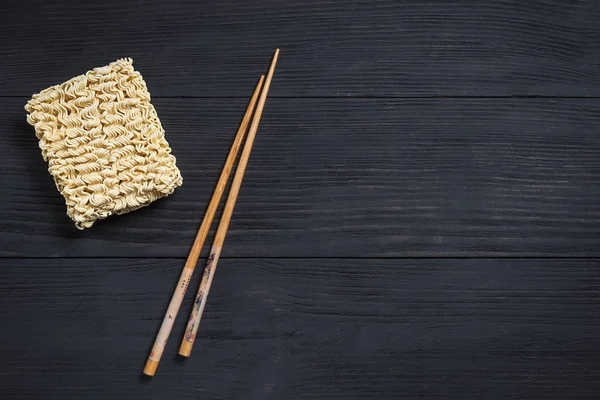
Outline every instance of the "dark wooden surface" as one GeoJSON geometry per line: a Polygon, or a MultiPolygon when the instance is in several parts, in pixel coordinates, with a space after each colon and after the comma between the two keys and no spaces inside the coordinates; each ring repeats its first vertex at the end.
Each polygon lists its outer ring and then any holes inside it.
{"type": "MultiPolygon", "coordinates": [[[[162,316],[156,311],[165,308],[181,260],[113,259],[2,260],[0,272],[0,287],[5,293],[0,339],[12,345],[3,349],[4,374],[4,398],[39,398],[44,388],[60,399],[99,398],[238,398],[242,399],[337,398],[567,398],[596,396],[600,370],[592,361],[600,357],[600,308],[598,260],[497,260],[434,259],[427,260],[319,259],[222,259],[192,357],[184,363],[172,359],[178,348],[177,339],[169,342],[159,373],[151,382],[139,379],[140,367],[162,316]]],[[[175,338],[182,335],[184,323],[174,329],[175,338]]],[[[191,298],[182,308],[189,309],[191,298]]]]}
{"type": "Polygon", "coordinates": [[[253,1],[9,1],[0,4],[0,210],[0,358],[0,399],[477,399],[598,399],[600,385],[600,3],[594,1],[253,1]],[[83,232],[75,230],[45,165],[23,108],[30,94],[121,57],[131,57],[147,82],[185,182],[173,196],[125,216],[112,217],[83,232]],[[282,48],[280,61],[192,357],[183,363],[175,355],[198,279],[193,281],[155,379],[143,379],[141,370],[257,76],[265,71],[274,47],[282,48]]]}

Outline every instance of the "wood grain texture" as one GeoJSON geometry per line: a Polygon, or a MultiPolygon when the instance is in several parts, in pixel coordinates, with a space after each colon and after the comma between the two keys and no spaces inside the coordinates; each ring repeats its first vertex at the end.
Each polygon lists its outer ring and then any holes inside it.
{"type": "MultiPolygon", "coordinates": [[[[475,398],[498,399],[517,398],[576,399],[594,398],[600,389],[600,325],[600,261],[592,260],[429,260],[222,259],[197,340],[195,356],[183,363],[173,360],[179,341],[170,340],[158,375],[151,381],[139,380],[140,371],[182,265],[178,260],[97,259],[26,260],[0,260],[0,310],[4,319],[0,327],[0,378],[4,399],[38,399],[41,392],[59,399],[124,399],[176,397],[182,399],[322,399],[475,398]]],[[[184,330],[185,318],[177,319],[174,333],[184,330]]],[[[183,308],[188,309],[194,292],[190,290],[183,308]]]]}
{"type": "MultiPolygon", "coordinates": [[[[0,396],[2,400],[73,399],[341,399],[597,399],[600,392],[600,74],[600,1],[465,0],[285,1],[106,0],[101,2],[9,0],[0,3],[0,171],[0,360],[0,396]],[[147,82],[185,181],[173,196],[127,215],[112,217],[83,232],[75,229],[47,171],[22,107],[32,93],[122,57],[132,57],[147,82]],[[150,382],[140,372],[220,172],[253,85],[276,47],[282,47],[281,57],[197,339],[195,356],[183,363],[174,359],[186,318],[177,320],[158,375],[150,382]]],[[[191,309],[193,289],[182,306],[191,309]]],[[[189,286],[197,289],[199,272],[189,286]]]]}
{"type": "Polygon", "coordinates": [[[600,4],[596,1],[445,0],[423,1],[312,1],[288,2],[272,0],[246,1],[145,0],[141,1],[105,0],[101,2],[26,0],[6,0],[0,7],[0,94],[26,96],[120,57],[132,57],[154,96],[247,96],[247,85],[262,73],[274,48],[282,47],[282,58],[272,96],[498,96],[521,95],[570,96],[600,96],[600,78],[597,72],[600,65],[600,4]]]}
{"type": "MultiPolygon", "coordinates": [[[[223,256],[297,257],[514,256],[600,256],[600,122],[599,99],[425,99],[415,100],[341,99],[275,99],[266,108],[229,230],[223,256]]],[[[0,145],[5,151],[0,163],[4,176],[0,183],[0,254],[4,256],[107,256],[147,256],[186,257],[234,136],[247,99],[158,99],[154,101],[185,183],[173,196],[130,214],[110,218],[81,233],[64,214],[66,209],[43,163],[32,129],[24,123],[23,99],[0,99],[0,145]]]]}

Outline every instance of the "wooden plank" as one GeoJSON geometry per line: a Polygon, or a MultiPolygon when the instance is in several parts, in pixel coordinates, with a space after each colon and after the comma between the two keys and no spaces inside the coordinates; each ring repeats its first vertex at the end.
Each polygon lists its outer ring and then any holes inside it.
{"type": "MultiPolygon", "coordinates": [[[[1,259],[0,264],[0,309],[4,320],[0,327],[1,376],[3,397],[25,400],[48,396],[63,399],[149,398],[308,399],[489,398],[493,399],[522,398],[573,399],[594,398],[600,389],[600,262],[596,260],[449,260],[221,259],[192,357],[184,363],[174,360],[194,291],[189,292],[156,377],[150,382],[137,380],[181,267],[179,260],[120,259],[81,259],[43,260],[1,259]]],[[[197,288],[198,278],[189,287],[197,288]]]]}
{"type": "MultiPolygon", "coordinates": [[[[345,99],[269,99],[229,230],[223,256],[228,257],[258,256],[262,257],[473,256],[600,256],[600,114],[600,99],[432,99],[410,100],[345,99]]],[[[0,255],[7,256],[132,256],[186,257],[245,107],[246,99],[160,99],[155,102],[183,176],[183,186],[171,197],[124,216],[114,216],[81,233],[65,215],[65,206],[42,162],[32,128],[25,123],[21,100],[0,99],[0,141],[4,154],[0,162],[4,176],[0,183],[0,255]]]]}
{"type": "Polygon", "coordinates": [[[271,96],[506,96],[511,95],[600,96],[600,78],[597,72],[600,61],[600,3],[593,1],[566,2],[561,0],[525,1],[514,0],[412,1],[324,2],[320,0],[296,2],[268,1],[205,1],[185,0],[174,3],[158,0],[130,2],[107,0],[101,2],[8,0],[4,2],[0,16],[0,94],[26,96],[120,57],[133,57],[136,66],[144,75],[154,96],[238,96],[246,98],[253,83],[266,68],[273,50],[280,46],[283,52],[271,96]]]}

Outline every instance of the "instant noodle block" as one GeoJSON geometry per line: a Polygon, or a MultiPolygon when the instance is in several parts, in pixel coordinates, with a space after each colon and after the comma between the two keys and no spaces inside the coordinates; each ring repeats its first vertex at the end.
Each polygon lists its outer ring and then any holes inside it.
{"type": "Polygon", "coordinates": [[[134,69],[131,59],[120,59],[106,66],[97,68],[58,85],[48,88],[33,96],[26,105],[28,123],[34,126],[43,157],[59,191],[66,199],[67,213],[79,229],[91,227],[96,220],[105,218],[113,214],[123,214],[141,207],[170,194],[183,182],[155,109],[150,101],[150,95],[141,74],[134,69]]]}

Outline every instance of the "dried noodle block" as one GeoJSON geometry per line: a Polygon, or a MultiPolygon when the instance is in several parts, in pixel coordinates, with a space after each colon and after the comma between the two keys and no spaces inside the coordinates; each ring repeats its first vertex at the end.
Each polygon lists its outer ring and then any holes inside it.
{"type": "Polygon", "coordinates": [[[121,59],[104,67],[96,68],[86,73],[34,95],[24,108],[28,113],[27,122],[34,126],[44,160],[46,160],[57,187],[66,200],[67,214],[80,229],[91,227],[96,220],[105,218],[113,214],[122,214],[144,206],[171,193],[182,184],[182,179],[156,112],[150,101],[150,95],[141,74],[134,70],[131,59],[121,59]]]}

